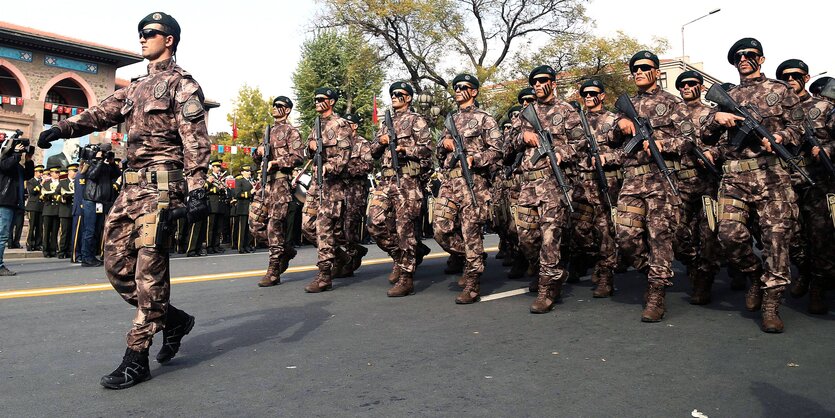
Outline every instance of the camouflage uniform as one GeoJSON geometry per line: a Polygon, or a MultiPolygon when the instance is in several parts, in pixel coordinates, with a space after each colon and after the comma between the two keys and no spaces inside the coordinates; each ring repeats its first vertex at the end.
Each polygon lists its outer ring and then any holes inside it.
{"type": "Polygon", "coordinates": [[[171,209],[183,206],[186,191],[204,187],[210,151],[201,90],[197,81],[170,59],[148,65],[148,75],[133,80],[129,86],[121,89],[81,114],[59,122],[57,126],[62,137],[76,137],[103,130],[124,122],[129,136],[127,142],[128,169],[124,175],[126,184],[107,216],[104,235],[105,272],[113,287],[129,303],[137,307],[137,312],[127,336],[127,345],[133,351],[145,351],[151,345],[153,335],[169,324],[172,315],[186,315],[169,304],[170,279],[168,249],[141,244],[144,215],[157,213],[160,204],[168,201],[171,209]],[[159,181],[167,177],[169,183],[159,181]]]}
{"type": "MultiPolygon", "coordinates": [[[[538,297],[530,309],[535,312],[548,311],[559,295],[566,274],[561,258],[562,235],[568,220],[568,208],[546,155],[533,164],[532,159],[538,149],[528,146],[523,139],[523,132],[534,132],[530,124],[521,117],[513,121],[514,131],[519,132],[510,142],[508,150],[513,153],[523,153],[520,165],[521,188],[515,213],[517,231],[521,247],[527,259],[539,261],[538,297]]],[[[553,99],[549,101],[529,104],[535,110],[543,129],[551,133],[554,141],[553,146],[555,153],[559,155],[564,164],[570,164],[576,153],[568,143],[569,119],[573,113],[573,108],[563,101],[553,99]]]]}
{"type": "Polygon", "coordinates": [[[380,143],[379,138],[388,132],[381,128],[377,133],[377,137],[371,145],[372,157],[380,161],[381,175],[375,189],[371,194],[368,210],[368,230],[378,247],[391,256],[394,264],[389,280],[393,284],[402,283],[404,291],[397,293],[410,293],[409,288],[416,269],[416,253],[418,242],[416,235],[415,224],[420,215],[424,194],[424,190],[420,176],[421,168],[431,161],[432,153],[430,131],[426,120],[420,115],[407,109],[392,112],[392,122],[397,138],[397,145],[404,150],[398,155],[401,173],[399,186],[389,150],[389,145],[380,143]]]}
{"type": "MultiPolygon", "coordinates": [[[[436,153],[443,178],[434,209],[434,237],[443,249],[453,255],[464,256],[466,263],[464,274],[467,282],[463,293],[478,293],[479,285],[478,280],[484,270],[483,247],[483,228],[490,216],[490,207],[489,170],[502,158],[501,141],[501,133],[495,119],[486,112],[473,106],[459,109],[452,117],[457,130],[461,137],[467,157],[472,157],[471,172],[474,192],[478,201],[473,202],[458,161],[452,161],[454,155],[443,146],[443,140],[437,145],[436,153]]],[[[446,129],[440,138],[452,137],[446,129]]]]}
{"type": "MultiPolygon", "coordinates": [[[[254,200],[249,210],[250,231],[257,241],[267,241],[269,246],[269,259],[267,272],[259,285],[271,285],[280,283],[280,275],[287,268],[289,261],[295,256],[296,252],[291,243],[286,242],[286,233],[285,228],[288,208],[292,198],[292,191],[290,184],[293,169],[301,164],[303,160],[304,145],[296,128],[285,121],[277,123],[270,129],[270,146],[272,166],[267,174],[266,190],[262,199],[260,178],[256,179],[253,192],[254,200]]],[[[255,164],[264,167],[263,157],[257,150],[252,154],[255,164]]]]}
{"type": "Polygon", "coordinates": [[[344,228],[346,245],[345,253],[350,259],[344,265],[342,275],[350,275],[359,267],[362,257],[367,253],[367,249],[361,245],[364,226],[363,219],[367,206],[368,198],[368,175],[374,168],[370,142],[357,134],[353,139],[351,154],[347,169],[346,187],[345,196],[346,211],[344,219],[344,228]]]}
{"type": "MultiPolygon", "coordinates": [[[[572,215],[572,227],[571,245],[573,252],[580,254],[594,262],[593,281],[598,284],[599,292],[595,291],[595,296],[609,296],[612,287],[611,283],[617,263],[617,254],[612,213],[601,190],[595,163],[590,154],[588,143],[581,126],[574,126],[569,132],[571,144],[578,153],[576,165],[578,172],[572,198],[575,211],[572,215]]],[[[598,142],[599,152],[604,161],[604,170],[608,187],[609,198],[613,205],[617,200],[622,174],[618,155],[610,145],[619,142],[620,133],[616,128],[616,114],[602,110],[598,112],[586,112],[586,117],[592,134],[598,142]]]]}
{"type": "MultiPolygon", "coordinates": [[[[351,138],[353,134],[347,121],[335,114],[320,119],[323,147],[324,186],[321,193],[321,202],[319,197],[321,185],[317,183],[315,174],[303,210],[302,230],[306,237],[318,247],[318,261],[319,275],[304,289],[310,293],[317,293],[324,290],[330,290],[337,247],[344,243],[343,218],[345,214],[345,179],[347,175],[347,168],[351,153],[352,143],[351,138]]],[[[315,142],[315,129],[313,129],[307,140],[315,142]]],[[[314,152],[306,148],[309,157],[313,158],[314,152]]],[[[316,167],[312,167],[315,173],[316,167]]]]}
{"type": "MultiPolygon", "coordinates": [[[[720,186],[718,203],[719,217],[718,233],[723,252],[730,264],[752,279],[753,283],[746,298],[746,307],[752,311],[760,309],[762,298],[762,289],[773,289],[769,294],[777,297],[790,282],[789,244],[798,215],[797,200],[788,170],[783,168],[778,158],[764,149],[759,138],[752,134],[745,140],[744,147],[736,149],[728,143],[736,135],[736,129],[731,129],[726,137],[710,150],[712,155],[723,157],[725,161],[722,168],[724,173],[720,186]],[[762,238],[762,261],[755,255],[751,244],[752,234],[748,227],[751,215],[756,217],[762,238]]],[[[770,132],[783,138],[783,144],[798,145],[802,133],[801,122],[804,114],[802,108],[798,106],[799,98],[785,83],[760,77],[742,79],[739,86],[732,88],[728,93],[738,104],[751,106],[763,118],[761,122],[770,132]]],[[[712,110],[702,128],[702,133],[712,135],[725,129],[713,119],[717,110],[712,110]]]]}

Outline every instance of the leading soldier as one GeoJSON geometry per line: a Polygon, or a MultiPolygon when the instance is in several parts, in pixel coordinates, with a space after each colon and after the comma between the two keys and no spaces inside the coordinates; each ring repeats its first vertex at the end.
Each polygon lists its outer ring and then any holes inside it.
{"type": "Polygon", "coordinates": [[[124,173],[124,187],[106,218],[104,260],[106,273],[112,285],[126,301],[137,308],[132,327],[127,333],[127,346],[122,363],[110,374],[103,377],[100,383],[107,388],[118,389],[127,388],[150,378],[148,351],[155,333],[163,331],[164,342],[157,357],[158,362],[165,363],[171,360],[179,350],[181,340],[193,327],[195,318],[169,304],[170,286],[169,254],[161,243],[168,237],[155,237],[158,221],[168,211],[185,206],[188,218],[194,220],[207,214],[204,184],[210,151],[201,88],[192,76],[176,64],[174,58],[180,38],[180,26],[174,18],[161,12],[154,12],[142,19],[138,26],[142,54],[149,62],[147,75],[135,79],[128,85],[79,115],[64,120],[41,134],[38,143],[40,148],[49,148],[56,139],[83,136],[95,131],[102,131],[123,122],[130,135],[127,142],[127,168],[124,173]]]}
{"type": "MultiPolygon", "coordinates": [[[[746,308],[750,311],[762,310],[762,331],[770,333],[782,333],[784,326],[778,311],[782,294],[786,286],[790,284],[790,266],[788,245],[798,213],[790,175],[775,155],[769,141],[751,132],[738,147],[729,144],[738,131],[736,127],[743,118],[724,109],[712,109],[702,129],[703,134],[714,135],[727,129],[729,134],[706,154],[710,158],[724,158],[723,177],[719,192],[719,237],[722,249],[730,264],[749,277],[752,283],[746,296],[746,308]],[[755,217],[758,221],[762,239],[762,260],[755,255],[751,244],[752,236],[748,225],[755,217]]],[[[802,133],[803,109],[798,106],[800,99],[784,82],[767,79],[760,70],[765,60],[761,43],[753,38],[743,38],[733,44],[727,55],[728,62],[736,67],[740,77],[740,84],[727,92],[740,105],[749,106],[762,116],[762,126],[773,134],[775,142],[798,146],[802,133]]]]}

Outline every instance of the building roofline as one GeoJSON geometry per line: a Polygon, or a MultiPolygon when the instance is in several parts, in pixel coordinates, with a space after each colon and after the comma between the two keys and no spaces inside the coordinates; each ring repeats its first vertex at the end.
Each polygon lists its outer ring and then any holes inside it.
{"type": "Polygon", "coordinates": [[[69,37],[28,27],[0,21],[0,40],[6,43],[64,55],[86,59],[115,65],[117,68],[143,61],[143,57],[136,53],[104,45],[69,37]]]}

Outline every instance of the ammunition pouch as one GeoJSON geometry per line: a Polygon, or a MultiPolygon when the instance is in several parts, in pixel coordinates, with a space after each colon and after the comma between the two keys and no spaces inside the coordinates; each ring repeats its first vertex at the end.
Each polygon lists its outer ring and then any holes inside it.
{"type": "MultiPolygon", "coordinates": [[[[400,173],[405,176],[414,177],[418,177],[421,173],[421,168],[419,163],[412,161],[406,161],[400,164],[400,173]]],[[[381,172],[382,177],[392,177],[396,176],[396,171],[392,168],[383,168],[381,172]]]]}
{"type": "Polygon", "coordinates": [[[725,162],[722,167],[723,173],[727,174],[730,173],[737,173],[753,171],[775,166],[782,165],[780,160],[777,157],[771,156],[763,157],[740,160],[734,160],[725,162]]]}
{"type": "Polygon", "coordinates": [[[540,217],[536,207],[517,206],[515,210],[515,221],[518,229],[527,230],[539,230],[540,226],[540,217]]]}
{"type": "Polygon", "coordinates": [[[718,223],[718,204],[716,200],[707,195],[703,195],[702,198],[703,208],[706,219],[707,220],[709,229],[714,232],[716,231],[716,227],[718,223]]]}
{"type": "Polygon", "coordinates": [[[248,216],[250,223],[265,224],[267,220],[268,214],[267,208],[264,204],[260,199],[256,199],[250,204],[249,209],[249,214],[248,216]]]}
{"type": "Polygon", "coordinates": [[[833,227],[835,227],[835,194],[831,193],[826,195],[827,203],[833,223],[833,227]]]}
{"type": "Polygon", "coordinates": [[[434,208],[433,221],[435,217],[436,217],[454,222],[459,210],[459,206],[453,202],[446,198],[439,197],[435,199],[434,208]]]}

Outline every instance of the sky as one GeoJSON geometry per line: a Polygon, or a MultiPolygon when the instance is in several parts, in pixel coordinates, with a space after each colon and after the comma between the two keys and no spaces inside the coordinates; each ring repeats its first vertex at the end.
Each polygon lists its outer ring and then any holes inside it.
{"type": "MultiPolygon", "coordinates": [[[[146,15],[157,10],[168,13],[177,19],[182,29],[182,36],[177,55],[178,63],[200,83],[207,97],[221,104],[220,108],[212,110],[209,122],[209,132],[232,131],[225,117],[232,110],[239,88],[244,84],[260,88],[264,96],[293,95],[291,76],[299,59],[302,42],[312,37],[311,27],[320,4],[313,0],[280,0],[269,2],[243,0],[218,2],[193,0],[126,2],[88,0],[71,4],[64,1],[39,0],[37,9],[48,13],[33,12],[32,5],[26,2],[3,2],[1,20],[140,53],[136,24],[146,15]]],[[[685,51],[692,62],[703,62],[705,72],[725,81],[739,80],[735,70],[726,60],[727,49],[737,40],[744,37],[756,37],[764,45],[766,61],[762,69],[772,78],[777,65],[785,59],[800,58],[808,63],[812,75],[827,70],[835,78],[835,56],[826,45],[833,34],[831,27],[811,21],[809,16],[832,16],[835,11],[835,2],[796,0],[792,2],[767,0],[753,1],[729,0],[710,0],[696,4],[675,1],[649,0],[630,2],[619,0],[592,0],[587,6],[587,14],[596,22],[592,32],[599,36],[610,36],[620,30],[644,43],[650,43],[653,37],[666,38],[671,47],[661,58],[672,58],[681,56],[681,25],[719,7],[721,11],[685,27],[685,51]]],[[[117,70],[117,77],[128,79],[146,73],[144,62],[117,70]]]]}

